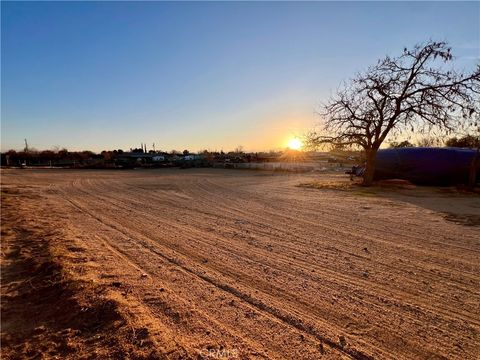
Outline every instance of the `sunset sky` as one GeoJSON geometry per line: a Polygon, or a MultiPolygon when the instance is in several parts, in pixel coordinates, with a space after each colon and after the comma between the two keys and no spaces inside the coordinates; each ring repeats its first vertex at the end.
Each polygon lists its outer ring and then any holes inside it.
{"type": "Polygon", "coordinates": [[[241,145],[247,150],[254,151],[283,148],[294,135],[300,135],[315,125],[314,111],[340,83],[387,54],[398,55],[404,48],[429,39],[450,41],[458,68],[472,69],[480,59],[480,2],[310,2],[306,3],[200,2],[193,3],[131,2],[2,2],[1,150],[22,149],[24,137],[36,149],[47,149],[56,146],[77,150],[129,149],[143,142],[163,150],[229,150],[241,145]]]}

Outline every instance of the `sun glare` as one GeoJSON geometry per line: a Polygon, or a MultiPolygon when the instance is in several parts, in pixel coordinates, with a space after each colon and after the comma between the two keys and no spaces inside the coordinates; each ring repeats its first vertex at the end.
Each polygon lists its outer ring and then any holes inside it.
{"type": "Polygon", "coordinates": [[[300,150],[302,146],[302,141],[297,138],[293,138],[288,141],[288,148],[292,149],[293,150],[300,150]]]}

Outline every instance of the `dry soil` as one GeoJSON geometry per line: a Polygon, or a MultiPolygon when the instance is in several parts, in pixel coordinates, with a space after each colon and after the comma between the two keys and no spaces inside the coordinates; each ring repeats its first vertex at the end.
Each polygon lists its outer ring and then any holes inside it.
{"type": "Polygon", "coordinates": [[[2,169],[2,349],[4,358],[95,358],[370,359],[477,359],[480,353],[480,197],[432,188],[397,190],[308,185],[319,181],[347,183],[344,175],[275,174],[270,172],[214,169],[105,171],[2,169]]]}

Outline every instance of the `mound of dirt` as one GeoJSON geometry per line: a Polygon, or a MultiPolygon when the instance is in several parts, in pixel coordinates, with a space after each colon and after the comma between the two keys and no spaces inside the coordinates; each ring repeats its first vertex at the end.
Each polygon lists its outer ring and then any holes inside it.
{"type": "Polygon", "coordinates": [[[2,192],[2,247],[1,270],[2,275],[1,290],[1,310],[2,314],[1,325],[2,359],[73,358],[77,359],[88,358],[128,358],[139,359],[160,358],[152,348],[147,329],[135,329],[122,314],[117,303],[105,296],[105,288],[89,282],[75,279],[63,266],[60,261],[62,249],[55,246],[55,239],[58,234],[46,233],[41,226],[26,228],[28,219],[18,217],[18,207],[10,197],[5,197],[2,192]]]}

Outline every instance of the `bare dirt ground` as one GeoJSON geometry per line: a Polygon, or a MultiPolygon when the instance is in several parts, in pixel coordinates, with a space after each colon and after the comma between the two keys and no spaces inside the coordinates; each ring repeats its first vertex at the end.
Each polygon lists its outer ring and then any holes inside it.
{"type": "Polygon", "coordinates": [[[480,197],[435,189],[334,189],[308,185],[318,181],[337,182],[345,176],[273,174],[269,172],[213,169],[105,171],[50,170],[2,170],[2,358],[120,358],[343,359],[478,359],[480,347],[480,197]]]}

